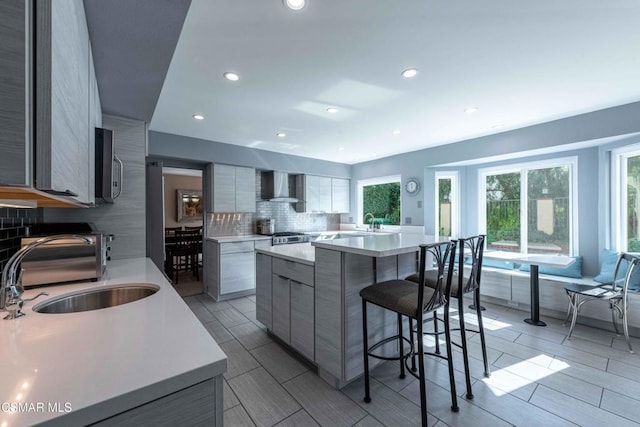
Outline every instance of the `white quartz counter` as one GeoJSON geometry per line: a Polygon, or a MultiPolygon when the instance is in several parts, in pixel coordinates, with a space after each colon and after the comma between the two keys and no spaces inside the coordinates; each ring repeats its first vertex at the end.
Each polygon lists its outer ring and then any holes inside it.
{"type": "Polygon", "coordinates": [[[226,356],[149,258],[110,261],[105,280],[27,290],[23,298],[28,298],[43,290],[50,295],[25,304],[23,310],[27,315],[15,320],[0,320],[0,426],[7,427],[31,425],[49,420],[48,425],[84,425],[100,420],[226,372],[226,356]],[[158,284],[161,290],[147,298],[107,309],[67,314],[42,314],[31,311],[35,304],[52,297],[73,291],[130,282],[158,284]],[[15,408],[18,403],[34,404],[11,414],[11,405],[15,408]]]}
{"type": "Polygon", "coordinates": [[[372,233],[369,235],[361,235],[331,240],[318,240],[311,243],[314,247],[375,257],[383,257],[418,251],[420,244],[427,244],[435,242],[434,236],[428,236],[412,233],[405,233],[381,234],[372,233]]]}
{"type": "Polygon", "coordinates": [[[207,241],[208,240],[220,243],[235,242],[247,241],[264,240],[271,240],[273,237],[266,235],[241,235],[239,236],[215,236],[207,237],[207,241]]]}
{"type": "Polygon", "coordinates": [[[297,243],[299,244],[278,245],[265,248],[256,249],[256,252],[297,262],[313,266],[315,262],[315,248],[309,243],[297,243]]]}

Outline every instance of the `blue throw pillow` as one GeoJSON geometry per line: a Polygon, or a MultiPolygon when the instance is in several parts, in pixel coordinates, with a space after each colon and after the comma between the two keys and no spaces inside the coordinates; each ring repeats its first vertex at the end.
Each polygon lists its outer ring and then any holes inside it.
{"type": "MultiPolygon", "coordinates": [[[[581,269],[582,271],[582,256],[574,256],[575,262],[569,266],[565,268],[539,266],[539,274],[546,274],[566,277],[575,278],[582,278],[581,269]]],[[[530,264],[522,264],[519,269],[521,271],[530,271],[530,264]]]]}
{"type": "MultiPolygon", "coordinates": [[[[602,263],[600,273],[594,277],[594,280],[601,283],[607,283],[612,282],[614,277],[615,267],[618,257],[619,253],[608,249],[603,249],[601,255],[602,263]]],[[[624,277],[625,274],[628,267],[627,263],[621,264],[621,270],[619,273],[619,277],[624,277]]]]}

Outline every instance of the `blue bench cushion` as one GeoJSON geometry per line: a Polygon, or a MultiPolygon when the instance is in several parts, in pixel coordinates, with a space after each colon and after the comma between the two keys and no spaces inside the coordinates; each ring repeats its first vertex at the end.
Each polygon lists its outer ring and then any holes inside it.
{"type": "MultiPolygon", "coordinates": [[[[483,263],[481,264],[485,267],[490,267],[503,269],[512,270],[516,268],[516,264],[512,262],[502,261],[503,260],[489,259],[483,258],[483,263]]],[[[470,265],[471,263],[471,258],[465,258],[465,264],[470,265]]]]}
{"type": "MultiPolygon", "coordinates": [[[[569,266],[565,268],[539,266],[539,273],[573,278],[582,278],[582,263],[583,261],[582,256],[575,256],[575,262],[569,266]]],[[[522,264],[518,270],[523,271],[530,272],[530,264],[522,264]]]]}

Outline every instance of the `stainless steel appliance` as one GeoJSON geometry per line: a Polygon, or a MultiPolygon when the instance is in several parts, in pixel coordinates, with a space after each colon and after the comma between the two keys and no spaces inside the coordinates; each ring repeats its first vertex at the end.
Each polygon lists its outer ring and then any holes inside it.
{"type": "Polygon", "coordinates": [[[109,258],[109,244],[114,237],[110,235],[105,235],[95,230],[95,225],[88,223],[56,223],[54,224],[41,224],[34,227],[37,234],[21,239],[21,246],[23,247],[40,238],[46,236],[61,234],[75,234],[87,237],[92,240],[92,244],[72,239],[51,241],[39,246],[26,255],[21,264],[22,274],[22,283],[24,287],[46,284],[70,282],[84,280],[97,280],[101,278],[106,270],[106,263],[109,258]]]}
{"type": "Polygon", "coordinates": [[[299,201],[294,194],[292,194],[290,189],[295,187],[295,175],[290,175],[286,172],[272,171],[263,171],[261,175],[261,196],[263,200],[268,200],[274,202],[296,203],[299,201]]]}
{"type": "Polygon", "coordinates": [[[279,232],[273,234],[272,241],[272,245],[290,244],[297,243],[305,243],[311,241],[310,236],[304,233],[300,232],[279,232]]]}
{"type": "Polygon", "coordinates": [[[97,202],[112,203],[121,194],[123,182],[123,163],[114,153],[113,131],[107,129],[95,128],[95,198],[97,202]],[[118,169],[117,180],[114,176],[114,169],[118,169]]]}
{"type": "Polygon", "coordinates": [[[270,218],[264,218],[262,219],[258,219],[257,222],[257,233],[263,235],[273,235],[275,232],[275,220],[270,218]]]}

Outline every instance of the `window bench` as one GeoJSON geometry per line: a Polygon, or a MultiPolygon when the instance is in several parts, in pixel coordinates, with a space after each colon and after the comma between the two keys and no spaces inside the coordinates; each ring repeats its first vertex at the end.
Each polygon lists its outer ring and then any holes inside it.
{"type": "MultiPolygon", "coordinates": [[[[526,310],[530,304],[530,277],[529,272],[488,267],[483,267],[481,278],[481,295],[488,302],[519,308],[526,310]]],[[[570,283],[577,283],[595,286],[601,284],[589,277],[575,278],[545,274],[539,274],[539,290],[540,312],[545,315],[564,320],[567,314],[568,302],[564,286],[570,283]]],[[[578,322],[606,329],[612,329],[611,322],[611,311],[606,304],[585,304],[581,310],[578,322]]],[[[628,297],[630,309],[630,315],[628,319],[631,335],[640,336],[640,312],[634,310],[635,306],[640,306],[640,292],[629,291],[628,297]]]]}

